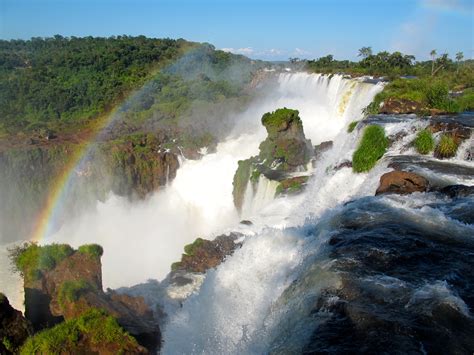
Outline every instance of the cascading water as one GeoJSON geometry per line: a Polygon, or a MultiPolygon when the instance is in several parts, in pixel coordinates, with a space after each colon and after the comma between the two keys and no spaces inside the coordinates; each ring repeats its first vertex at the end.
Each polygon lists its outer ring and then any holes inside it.
{"type": "MultiPolygon", "coordinates": [[[[199,236],[209,236],[236,225],[240,219],[233,206],[232,193],[232,180],[238,160],[247,158],[257,153],[259,144],[265,137],[265,131],[259,120],[264,113],[283,106],[299,109],[306,135],[315,144],[332,139],[347,126],[348,122],[360,118],[362,110],[383,87],[379,85],[367,84],[362,81],[344,79],[341,75],[329,76],[314,74],[296,73],[292,74],[280,74],[272,85],[266,88],[264,96],[235,119],[236,126],[233,134],[217,146],[216,152],[205,156],[199,161],[183,160],[176,177],[167,188],[140,203],[131,203],[124,199],[112,195],[106,202],[98,202],[96,210],[89,214],[68,222],[56,233],[47,237],[42,243],[62,242],[77,246],[86,243],[98,243],[104,247],[105,253],[102,259],[104,286],[112,288],[136,284],[150,278],[163,278],[169,271],[171,263],[179,259],[183,246],[199,236]]],[[[255,219],[257,225],[274,224],[279,225],[284,217],[288,217],[287,209],[292,209],[293,202],[278,201],[274,206],[280,205],[279,211],[271,210],[267,213],[263,210],[273,199],[275,184],[262,179],[247,201],[248,208],[243,217],[249,218],[256,213],[266,215],[265,222],[261,224],[255,219]]],[[[22,304],[17,295],[7,290],[15,305],[22,304]]],[[[8,263],[5,257],[1,262],[8,263]]]]}
{"type": "MultiPolygon", "coordinates": [[[[340,303],[360,291],[350,283],[355,282],[381,314],[391,309],[370,293],[376,289],[389,304],[399,304],[412,315],[432,314],[438,305],[448,305],[458,312],[463,322],[470,317],[469,303],[474,285],[460,288],[449,283],[459,277],[426,262],[410,270],[394,266],[387,270],[375,267],[400,254],[417,261],[420,245],[434,246],[435,250],[449,250],[455,256],[444,260],[448,269],[456,264],[466,275],[473,272],[467,267],[474,248],[468,242],[465,254],[455,246],[474,232],[469,214],[474,210],[472,198],[455,203],[434,193],[405,196],[374,196],[381,175],[389,170],[388,164],[395,161],[413,170],[421,169],[424,174],[440,176],[443,184],[456,183],[472,184],[473,165],[462,160],[473,139],[462,145],[457,157],[442,165],[436,160],[418,156],[410,145],[417,129],[423,128],[427,123],[409,116],[391,120],[372,122],[383,125],[388,136],[397,137],[384,157],[370,173],[356,174],[343,163],[350,162],[366,120],[360,123],[351,135],[346,130],[350,121],[362,119],[362,111],[383,87],[344,77],[301,73],[281,74],[266,89],[265,95],[235,119],[234,133],[218,145],[215,153],[207,154],[199,161],[183,160],[175,179],[167,187],[144,202],[132,204],[114,196],[99,205],[94,213],[66,224],[45,242],[66,242],[75,246],[90,242],[102,244],[105,250],[103,258],[104,285],[108,288],[135,284],[150,278],[163,278],[168,272],[171,263],[179,259],[183,246],[199,236],[208,238],[224,231],[239,228],[246,236],[242,247],[217,268],[210,271],[184,293],[174,286],[166,291],[169,297],[186,298],[181,306],[164,306],[169,316],[163,330],[163,354],[294,353],[316,349],[344,353],[344,340],[339,349],[329,341],[338,328],[351,326],[332,318],[340,312],[350,312],[340,303]],[[306,136],[316,145],[329,140],[333,141],[332,148],[322,154],[308,173],[311,177],[303,194],[274,199],[275,183],[261,177],[255,187],[248,185],[241,217],[236,213],[232,198],[232,179],[237,167],[237,161],[257,154],[259,144],[266,136],[260,121],[262,114],[280,107],[287,107],[299,110],[306,136]],[[396,237],[397,228],[402,228],[411,243],[396,237]],[[251,219],[253,226],[237,227],[239,219],[251,219]],[[464,167],[465,173],[446,169],[447,164],[464,167]],[[364,237],[364,232],[378,241],[373,245],[364,237]],[[323,339],[318,338],[319,331],[327,336],[323,339]],[[434,270],[431,276],[425,269],[434,270]],[[391,242],[399,250],[393,251],[391,242]]],[[[425,351],[414,341],[407,348],[425,351]]],[[[161,293],[156,295],[156,302],[163,302],[161,293]]],[[[346,341],[357,343],[361,338],[352,338],[346,341]]],[[[410,320],[400,326],[412,327],[410,320]]],[[[349,335],[356,331],[344,328],[349,335]]]]}

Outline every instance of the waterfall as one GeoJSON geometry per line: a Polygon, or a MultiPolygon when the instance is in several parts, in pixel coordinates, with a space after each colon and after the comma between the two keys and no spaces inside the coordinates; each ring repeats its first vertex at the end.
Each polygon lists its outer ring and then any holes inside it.
{"type": "Polygon", "coordinates": [[[371,187],[375,192],[375,181],[378,171],[371,174],[355,175],[350,168],[327,174],[326,168],[333,166],[342,158],[351,155],[358,139],[346,132],[347,124],[362,117],[362,110],[381,89],[380,85],[367,84],[357,80],[348,80],[338,75],[331,77],[298,73],[280,75],[277,88],[269,109],[265,106],[264,112],[283,106],[299,109],[306,135],[315,144],[334,139],[334,146],[316,165],[306,193],[300,196],[273,199],[276,185],[261,175],[256,187],[249,182],[244,199],[243,216],[252,219],[256,234],[246,240],[242,248],[215,270],[208,271],[205,281],[198,292],[190,296],[181,309],[172,316],[164,334],[164,354],[185,353],[204,353],[208,354],[239,353],[249,354],[268,352],[272,338],[272,324],[277,321],[270,318],[272,308],[284,291],[294,281],[303,261],[310,255],[316,255],[325,236],[324,223],[319,224],[321,239],[313,239],[309,242],[304,228],[300,228],[308,217],[317,218],[358,192],[365,181],[372,180],[371,187]]]}
{"type": "MultiPolygon", "coordinates": [[[[59,231],[45,239],[43,243],[62,242],[77,246],[86,243],[100,243],[105,251],[102,261],[104,286],[113,288],[133,285],[151,278],[162,279],[168,274],[172,262],[179,260],[184,246],[198,237],[211,237],[237,225],[240,219],[233,206],[232,191],[232,180],[239,160],[258,154],[258,145],[265,139],[266,133],[260,121],[263,114],[284,106],[299,110],[306,136],[315,144],[334,139],[339,133],[344,132],[349,122],[361,118],[361,111],[381,89],[381,85],[368,84],[356,79],[346,79],[339,75],[330,76],[304,73],[285,73],[278,76],[275,83],[258,99],[243,112],[232,118],[235,123],[234,131],[218,145],[215,152],[205,155],[199,160],[180,159],[180,167],[174,180],[165,188],[144,201],[131,203],[125,199],[112,195],[104,202],[97,201],[96,209],[85,215],[65,223],[59,231]]],[[[261,178],[247,203],[245,216],[255,222],[256,227],[285,224],[296,200],[300,200],[301,196],[274,200],[275,183],[261,178]]]]}

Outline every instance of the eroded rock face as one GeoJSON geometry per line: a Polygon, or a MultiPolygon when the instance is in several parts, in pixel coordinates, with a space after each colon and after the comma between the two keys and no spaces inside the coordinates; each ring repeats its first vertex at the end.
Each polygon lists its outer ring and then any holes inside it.
{"type": "Polygon", "coordinates": [[[172,267],[173,271],[183,270],[187,272],[200,273],[205,273],[208,269],[217,267],[218,265],[224,261],[227,256],[232,254],[234,250],[240,247],[242,243],[236,243],[236,240],[243,235],[236,233],[231,233],[228,235],[222,235],[217,237],[213,240],[207,240],[199,238],[194,242],[185,247],[185,254],[183,254],[180,262],[174,263],[172,267]]]}
{"type": "Polygon", "coordinates": [[[388,98],[383,104],[378,113],[387,114],[410,114],[417,113],[423,110],[423,104],[414,101],[406,99],[388,98]]]}
{"type": "MultiPolygon", "coordinates": [[[[98,252],[84,252],[70,248],[70,254],[66,255],[51,268],[37,272],[33,269],[23,271],[25,292],[25,317],[33,323],[35,330],[49,328],[65,320],[74,319],[93,309],[99,309],[116,318],[120,326],[136,338],[139,343],[150,351],[155,352],[159,349],[161,341],[161,335],[159,327],[153,316],[152,312],[145,303],[143,298],[120,295],[112,291],[105,293],[102,288],[101,258],[102,250],[99,246],[94,246],[98,252]]],[[[38,260],[47,257],[39,255],[38,260]]]]}
{"type": "Polygon", "coordinates": [[[50,327],[63,321],[64,317],[58,298],[58,293],[62,285],[66,282],[77,281],[81,280],[95,290],[102,291],[101,261],[99,256],[83,253],[76,252],[58,263],[52,270],[44,271],[41,276],[36,278],[24,277],[25,303],[25,317],[32,322],[35,330],[39,330],[50,327]]]}
{"type": "Polygon", "coordinates": [[[402,194],[409,194],[415,192],[424,192],[428,190],[429,184],[428,180],[423,177],[413,173],[404,171],[392,171],[381,176],[380,180],[380,184],[376,191],[376,195],[389,193],[402,194]]]}
{"type": "Polygon", "coordinates": [[[10,304],[6,296],[0,293],[0,354],[12,354],[16,353],[20,346],[23,344],[27,337],[31,335],[33,330],[31,325],[25,318],[20,311],[14,309],[10,304]]]}

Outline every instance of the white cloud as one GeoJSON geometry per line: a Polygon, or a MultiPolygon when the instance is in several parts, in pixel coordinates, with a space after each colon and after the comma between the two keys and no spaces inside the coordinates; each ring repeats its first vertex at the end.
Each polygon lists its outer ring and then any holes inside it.
{"type": "Polygon", "coordinates": [[[472,0],[422,0],[422,5],[426,7],[440,10],[461,12],[466,13],[466,12],[472,14],[473,8],[473,4],[472,0]]]}
{"type": "Polygon", "coordinates": [[[312,53],[306,50],[299,48],[295,48],[294,52],[293,50],[293,55],[300,56],[308,56],[312,54],[312,53]]]}
{"type": "Polygon", "coordinates": [[[246,47],[244,48],[237,48],[239,49],[231,48],[222,48],[221,50],[228,52],[230,52],[235,54],[239,54],[246,55],[246,56],[254,54],[255,51],[250,47],[246,47]]]}

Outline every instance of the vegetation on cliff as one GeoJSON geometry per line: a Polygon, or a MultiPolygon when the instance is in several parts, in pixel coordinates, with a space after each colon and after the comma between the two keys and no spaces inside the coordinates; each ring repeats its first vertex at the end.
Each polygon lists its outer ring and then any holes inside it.
{"type": "MultiPolygon", "coordinates": [[[[20,350],[20,354],[51,354],[78,353],[108,351],[111,353],[129,353],[141,349],[136,340],[121,328],[113,317],[108,315],[104,312],[96,309],[91,309],[78,318],[68,320],[49,329],[40,332],[27,340],[20,350]]],[[[143,348],[140,352],[144,352],[143,348]]]]}
{"type": "Polygon", "coordinates": [[[66,244],[55,244],[40,246],[35,243],[26,243],[21,246],[12,249],[10,253],[12,263],[16,270],[27,280],[33,281],[39,279],[43,272],[53,269],[58,263],[74,253],[74,249],[66,244]]]}
{"type": "Polygon", "coordinates": [[[356,150],[353,155],[352,165],[354,172],[366,172],[372,169],[380,158],[384,155],[388,145],[388,141],[385,136],[385,132],[383,128],[377,125],[369,125],[364,130],[362,138],[356,150]]]}

